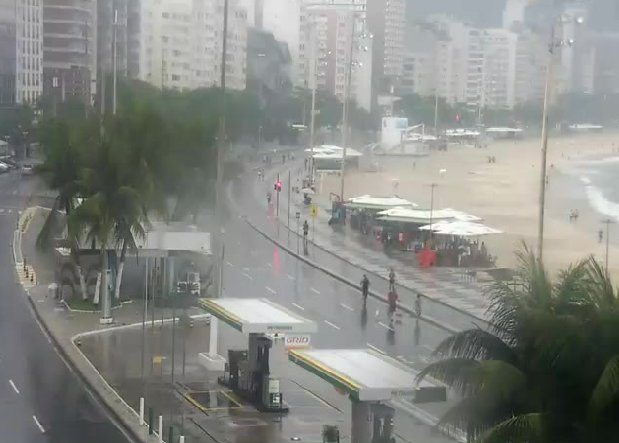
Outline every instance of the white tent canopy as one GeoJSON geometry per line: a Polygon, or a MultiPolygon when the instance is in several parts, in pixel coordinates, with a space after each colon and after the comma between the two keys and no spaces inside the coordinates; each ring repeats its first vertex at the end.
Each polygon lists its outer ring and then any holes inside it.
{"type": "Polygon", "coordinates": [[[437,234],[459,236],[474,236],[472,237],[504,233],[501,231],[482,224],[468,221],[443,221],[420,227],[419,229],[424,230],[431,230],[437,234]]]}
{"type": "Polygon", "coordinates": [[[399,208],[403,209],[407,208],[411,209],[418,206],[417,204],[396,196],[390,197],[373,197],[369,195],[365,195],[357,197],[349,199],[345,205],[351,208],[384,210],[390,208],[399,208]]]}
{"type": "Polygon", "coordinates": [[[379,220],[418,224],[425,224],[434,221],[480,221],[483,220],[479,217],[449,208],[432,211],[401,207],[396,207],[378,213],[379,220]]]}
{"type": "MultiPolygon", "coordinates": [[[[313,158],[318,160],[323,159],[341,159],[343,156],[343,148],[335,145],[321,145],[313,147],[313,158]]],[[[346,148],[346,157],[359,157],[364,155],[360,152],[351,148],[346,148]]],[[[312,149],[306,149],[305,152],[312,152],[312,149]]]]}

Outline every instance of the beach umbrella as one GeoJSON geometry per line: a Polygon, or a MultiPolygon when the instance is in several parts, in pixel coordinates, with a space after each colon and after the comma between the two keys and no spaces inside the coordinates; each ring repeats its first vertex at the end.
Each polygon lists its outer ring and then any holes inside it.
{"type": "Polygon", "coordinates": [[[313,195],[316,193],[310,188],[303,188],[301,191],[301,193],[309,195],[313,195]]]}

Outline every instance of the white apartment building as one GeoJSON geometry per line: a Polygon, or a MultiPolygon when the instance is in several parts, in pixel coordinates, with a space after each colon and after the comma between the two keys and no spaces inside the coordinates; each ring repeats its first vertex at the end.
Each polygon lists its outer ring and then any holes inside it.
{"type": "Polygon", "coordinates": [[[548,56],[547,55],[547,39],[545,35],[541,35],[528,31],[523,31],[518,36],[516,56],[515,81],[514,91],[516,104],[520,104],[529,101],[539,101],[543,99],[548,56]]]}
{"type": "Polygon", "coordinates": [[[93,103],[96,91],[97,69],[97,0],[38,0],[43,2],[43,95],[55,97],[58,101],[63,101],[69,97],[73,97],[89,104],[93,103]]]}
{"type": "Polygon", "coordinates": [[[517,43],[518,39],[516,34],[506,29],[485,29],[483,33],[483,46],[482,93],[482,106],[494,109],[512,109],[516,101],[515,95],[516,71],[517,43]]]}
{"type": "MultiPolygon", "coordinates": [[[[153,0],[148,4],[143,2],[141,12],[141,30],[139,78],[158,87],[183,90],[220,85],[221,77],[221,60],[223,41],[224,0],[153,0]]],[[[229,1],[226,55],[226,88],[241,90],[245,88],[246,75],[247,19],[245,10],[235,0],[229,1]]]]}
{"type": "Polygon", "coordinates": [[[299,46],[299,71],[302,75],[301,84],[305,87],[312,88],[314,80],[318,89],[330,92],[343,102],[345,95],[348,69],[350,69],[351,81],[350,96],[358,105],[367,110],[371,110],[372,42],[364,22],[363,7],[357,8],[349,4],[340,4],[336,5],[311,5],[303,8],[301,23],[301,42],[299,46]]]}
{"type": "Polygon", "coordinates": [[[35,104],[42,93],[43,88],[42,73],[43,68],[42,59],[42,40],[43,36],[42,25],[42,0],[0,0],[0,106],[6,105],[10,106],[16,103],[24,103],[35,104]]]}

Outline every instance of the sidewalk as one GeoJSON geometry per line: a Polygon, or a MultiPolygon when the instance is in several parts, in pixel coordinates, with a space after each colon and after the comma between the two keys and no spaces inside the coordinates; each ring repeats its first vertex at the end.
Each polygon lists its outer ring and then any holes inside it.
{"type": "MultiPolygon", "coordinates": [[[[313,223],[307,206],[303,204],[301,195],[291,194],[291,232],[296,235],[295,212],[299,211],[301,215],[300,223],[307,219],[310,224],[310,240],[316,247],[310,248],[309,255],[313,260],[330,268],[345,269],[338,261],[342,261],[362,270],[356,273],[346,269],[349,277],[356,281],[360,281],[363,271],[370,274],[371,289],[386,295],[388,288],[387,277],[390,267],[395,270],[401,303],[412,308],[416,294],[421,294],[426,300],[423,311],[430,314],[428,301],[451,308],[459,313],[469,316],[470,320],[458,326],[462,328],[471,328],[471,322],[485,321],[489,302],[483,295],[486,286],[480,282],[468,281],[460,270],[444,268],[434,268],[424,269],[417,267],[411,253],[401,252],[387,254],[383,248],[367,242],[367,238],[356,233],[347,226],[341,231],[336,232],[327,224],[331,211],[331,203],[317,196],[312,200],[319,206],[318,215],[313,223]]],[[[277,165],[273,169],[266,171],[266,183],[274,182],[277,171],[285,180],[288,175],[288,170],[292,170],[292,183],[296,183],[298,169],[300,162],[294,162],[289,165],[277,165]]],[[[287,220],[287,194],[283,190],[280,200],[280,222],[285,228],[287,220]]],[[[264,198],[259,187],[253,187],[256,202],[263,202],[264,198]]],[[[252,221],[256,222],[263,227],[269,227],[258,217],[252,217],[252,221]]],[[[280,238],[285,240],[285,236],[280,233],[280,238]]],[[[288,188],[285,181],[284,189],[288,188]]]]}
{"type": "MultiPolygon", "coordinates": [[[[99,312],[80,313],[68,311],[65,306],[48,296],[48,285],[53,282],[53,271],[54,261],[50,254],[42,254],[35,250],[36,235],[45,217],[38,210],[25,232],[20,245],[23,256],[27,258],[29,269],[36,268],[36,280],[33,284],[25,280],[21,266],[15,265],[19,280],[24,287],[28,296],[28,301],[40,326],[48,336],[57,349],[61,357],[84,384],[95,399],[103,408],[106,414],[113,416],[115,421],[121,425],[121,430],[133,440],[148,443],[154,443],[160,440],[153,435],[149,436],[146,428],[138,424],[137,404],[130,405],[120,397],[83,354],[74,342],[76,336],[85,332],[109,328],[110,324],[102,327],[99,323],[99,312]]],[[[143,306],[140,302],[124,305],[114,311],[115,327],[141,321],[143,306]]],[[[159,309],[158,318],[162,315],[159,309]]],[[[167,317],[169,313],[162,313],[167,317]]]]}

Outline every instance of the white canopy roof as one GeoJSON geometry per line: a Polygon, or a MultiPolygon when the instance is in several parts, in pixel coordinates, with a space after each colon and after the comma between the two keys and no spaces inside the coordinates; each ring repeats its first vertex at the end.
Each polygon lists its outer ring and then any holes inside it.
{"type": "Polygon", "coordinates": [[[443,221],[420,227],[421,230],[431,230],[437,234],[460,236],[480,236],[503,233],[501,231],[479,223],[475,223],[468,221],[450,221],[452,222],[443,221]]]}
{"type": "MultiPolygon", "coordinates": [[[[343,148],[335,145],[321,145],[317,146],[314,146],[313,151],[314,152],[313,157],[315,159],[341,159],[343,156],[343,148]]],[[[346,157],[359,157],[363,155],[362,153],[352,148],[347,147],[346,152],[346,157]]],[[[308,148],[304,151],[310,152],[313,150],[308,148]]]]}
{"type": "Polygon", "coordinates": [[[479,136],[480,132],[476,130],[457,128],[459,129],[450,129],[446,130],[446,136],[449,137],[468,137],[479,136]]]}
{"type": "Polygon", "coordinates": [[[385,401],[402,396],[413,396],[419,386],[424,387],[437,386],[424,380],[418,384],[415,379],[416,373],[409,368],[391,357],[366,349],[305,349],[289,351],[289,359],[322,378],[337,387],[343,388],[360,401],[385,401]]]}
{"type": "Polygon", "coordinates": [[[482,218],[449,208],[432,211],[400,207],[396,207],[378,213],[380,220],[419,224],[424,224],[433,221],[480,221],[482,218]]]}
{"type": "Polygon", "coordinates": [[[411,209],[418,206],[417,204],[396,196],[390,197],[373,197],[369,195],[365,195],[357,197],[349,199],[346,203],[347,206],[354,208],[377,209],[385,209],[399,207],[411,209]]]}
{"type": "Polygon", "coordinates": [[[317,325],[312,321],[308,320],[285,308],[266,299],[222,298],[217,299],[201,299],[200,304],[206,311],[243,333],[287,333],[298,334],[313,333],[317,331],[317,325]]]}

